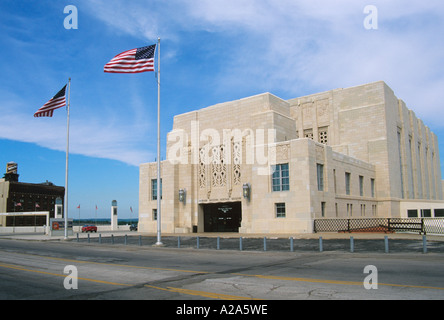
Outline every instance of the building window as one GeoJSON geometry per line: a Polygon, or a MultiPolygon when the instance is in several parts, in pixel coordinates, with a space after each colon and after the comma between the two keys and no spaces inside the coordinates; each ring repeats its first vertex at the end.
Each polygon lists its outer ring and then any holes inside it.
{"type": "Polygon", "coordinates": [[[410,209],[408,210],[407,211],[407,216],[410,217],[418,217],[418,211],[415,209],[410,209]]]}
{"type": "Polygon", "coordinates": [[[328,141],[328,127],[323,127],[318,129],[318,141],[321,143],[326,145],[328,141]]]}
{"type": "Polygon", "coordinates": [[[288,163],[286,164],[281,164],[272,166],[272,172],[273,170],[272,179],[272,191],[288,191],[289,189],[289,168],[288,163]]]}
{"type": "Polygon", "coordinates": [[[402,169],[403,164],[402,157],[401,138],[401,132],[399,131],[397,132],[398,140],[398,146],[399,158],[400,172],[401,188],[400,190],[401,194],[401,198],[404,198],[404,189],[403,184],[404,186],[403,168],[402,169]]]}
{"type": "Polygon", "coordinates": [[[431,209],[422,209],[420,210],[421,214],[421,217],[431,217],[431,209]]]}
{"type": "Polygon", "coordinates": [[[371,184],[371,197],[375,197],[375,179],[371,178],[370,180],[371,184]]]}
{"type": "Polygon", "coordinates": [[[409,180],[409,197],[410,199],[414,199],[415,198],[414,185],[414,172],[413,155],[414,149],[413,151],[412,138],[413,137],[409,136],[409,147],[410,161],[409,165],[410,169],[410,174],[408,178],[409,180]]]}
{"type": "Polygon", "coordinates": [[[345,183],[346,195],[350,195],[350,175],[352,175],[348,172],[345,172],[345,183]]]}
{"type": "Polygon", "coordinates": [[[364,178],[363,176],[359,176],[359,186],[360,196],[363,196],[364,194],[364,178]]]}
{"type": "Polygon", "coordinates": [[[336,178],[336,169],[333,169],[333,173],[334,187],[334,192],[337,193],[337,189],[336,178]]]}
{"type": "MultiPolygon", "coordinates": [[[[152,179],[151,182],[151,199],[153,200],[157,200],[157,179],[152,179]]],[[[160,191],[160,197],[162,200],[162,180],[161,178],[160,191]]]]}
{"type": "Polygon", "coordinates": [[[324,191],[324,176],[323,178],[324,172],[324,168],[323,164],[317,164],[317,177],[318,191],[324,191]]]}
{"type": "Polygon", "coordinates": [[[429,169],[428,165],[429,155],[429,149],[426,145],[424,155],[424,169],[425,187],[425,193],[424,198],[426,199],[430,199],[432,198],[430,194],[429,183],[429,169]]]}
{"type": "Polygon", "coordinates": [[[421,154],[421,144],[419,141],[418,143],[417,162],[416,167],[417,171],[418,187],[418,198],[423,198],[423,194],[422,175],[421,154]]]}
{"type": "Polygon", "coordinates": [[[361,204],[361,216],[365,216],[365,204],[361,204]]]}
{"type": "Polygon", "coordinates": [[[152,216],[154,221],[158,220],[157,219],[157,209],[152,209],[152,216]]]}
{"type": "Polygon", "coordinates": [[[444,209],[434,209],[434,216],[437,217],[444,217],[444,209]]]}
{"type": "Polygon", "coordinates": [[[276,202],[275,207],[276,218],[285,218],[286,216],[285,203],[277,203],[276,202]]]}
{"type": "Polygon", "coordinates": [[[347,204],[347,217],[352,217],[353,213],[353,208],[352,204],[347,204]]]}
{"type": "Polygon", "coordinates": [[[311,129],[308,129],[304,130],[304,137],[307,138],[308,138],[313,140],[313,130],[311,129]]]}
{"type": "Polygon", "coordinates": [[[321,216],[324,217],[325,217],[326,202],[321,202],[321,216]]]}

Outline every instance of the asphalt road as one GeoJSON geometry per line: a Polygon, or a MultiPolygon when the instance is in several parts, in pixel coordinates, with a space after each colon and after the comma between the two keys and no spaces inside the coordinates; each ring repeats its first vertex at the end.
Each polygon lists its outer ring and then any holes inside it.
{"type": "MultiPolygon", "coordinates": [[[[221,250],[187,247],[176,248],[170,247],[158,248],[146,246],[68,241],[28,241],[0,239],[0,300],[86,300],[173,300],[177,301],[234,300],[258,303],[255,299],[266,300],[369,300],[431,300],[444,298],[444,253],[401,252],[388,254],[383,252],[311,251],[291,252],[287,251],[221,250]],[[366,266],[374,266],[369,270],[365,270],[366,266]]],[[[176,307],[170,312],[177,312],[176,307]]]]}

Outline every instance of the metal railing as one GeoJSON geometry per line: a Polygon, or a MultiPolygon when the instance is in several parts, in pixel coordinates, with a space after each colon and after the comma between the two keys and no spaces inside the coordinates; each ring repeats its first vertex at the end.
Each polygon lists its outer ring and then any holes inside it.
{"type": "Polygon", "coordinates": [[[421,234],[444,234],[444,218],[341,218],[332,218],[334,219],[325,218],[323,219],[314,219],[314,233],[325,232],[343,232],[347,233],[358,232],[382,232],[386,233],[399,232],[417,232],[421,234]]]}
{"type": "MultiPolygon", "coordinates": [[[[305,239],[289,237],[276,238],[258,237],[249,238],[240,236],[238,237],[216,237],[194,236],[186,235],[184,236],[166,236],[162,238],[163,247],[168,248],[206,250],[256,251],[293,252],[340,252],[348,251],[352,253],[359,252],[373,252],[377,253],[402,252],[406,253],[415,252],[431,252],[444,254],[444,241],[439,241],[435,240],[427,241],[427,235],[420,236],[416,235],[407,239],[397,239],[387,235],[375,237],[371,239],[355,239],[353,235],[347,236],[343,236],[339,238],[323,239],[323,236],[315,237],[305,239]]],[[[87,233],[86,238],[84,234],[77,234],[76,238],[78,243],[86,243],[89,245],[117,245],[145,247],[157,246],[157,236],[143,236],[139,234],[127,235],[119,234],[115,236],[109,233],[101,234],[91,234],[87,233]]]]}

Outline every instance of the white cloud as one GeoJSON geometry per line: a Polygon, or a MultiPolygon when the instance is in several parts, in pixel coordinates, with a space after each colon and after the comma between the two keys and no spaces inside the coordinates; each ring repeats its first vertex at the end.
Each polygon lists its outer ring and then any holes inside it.
{"type": "MultiPolygon", "coordinates": [[[[70,153],[93,157],[117,160],[132,165],[137,166],[144,162],[154,159],[155,155],[148,151],[151,147],[148,143],[147,134],[149,123],[145,117],[134,117],[132,122],[114,122],[107,118],[99,118],[81,117],[71,114],[70,120],[69,147],[70,153]]],[[[5,99],[0,106],[2,117],[0,124],[0,138],[5,139],[34,143],[43,147],[64,152],[66,148],[67,126],[67,114],[64,108],[56,110],[52,118],[35,118],[29,113],[22,98],[15,96],[10,96],[9,104],[5,99]],[[16,130],[19,125],[20,130],[16,130]]]]}
{"type": "MultiPolygon", "coordinates": [[[[90,6],[97,8],[98,17],[117,30],[122,30],[139,37],[141,29],[150,37],[156,37],[159,30],[166,33],[168,38],[177,39],[182,29],[189,32],[204,31],[213,33],[215,37],[230,35],[237,38],[231,42],[236,46],[224,60],[226,68],[214,75],[221,87],[228,91],[251,87],[261,91],[277,91],[300,95],[302,90],[325,90],[362,84],[383,79],[406,103],[417,111],[426,121],[436,119],[436,114],[444,115],[440,103],[444,98],[444,92],[441,88],[443,70],[444,46],[441,39],[444,28],[444,7],[441,2],[436,0],[424,2],[399,0],[389,1],[376,0],[371,3],[378,8],[378,30],[365,30],[362,24],[366,15],[363,11],[368,1],[341,0],[337,1],[316,0],[312,1],[275,0],[200,0],[197,6],[196,1],[184,0],[168,1],[168,6],[158,1],[152,1],[154,10],[145,7],[145,1],[95,1],[90,6]]],[[[211,46],[211,43],[202,43],[203,47],[211,46]]]]}
{"type": "Polygon", "coordinates": [[[444,30],[444,7],[440,1],[423,2],[411,1],[373,1],[378,10],[378,30],[366,30],[362,24],[366,15],[363,11],[368,1],[249,1],[225,1],[205,0],[198,6],[189,6],[190,16],[214,32],[236,31],[240,38],[238,42],[238,54],[231,57],[227,69],[237,71],[218,75],[224,84],[231,84],[233,88],[248,84],[266,91],[278,90],[292,94],[301,94],[300,87],[315,91],[357,85],[383,79],[423,120],[442,126],[442,122],[436,123],[437,115],[444,116],[440,103],[444,99],[443,80],[444,45],[440,38],[444,30]]]}

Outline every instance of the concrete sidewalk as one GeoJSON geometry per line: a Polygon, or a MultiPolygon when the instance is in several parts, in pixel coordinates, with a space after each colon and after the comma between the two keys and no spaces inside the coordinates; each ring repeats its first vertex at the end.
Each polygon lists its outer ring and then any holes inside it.
{"type": "MultiPolygon", "coordinates": [[[[24,240],[31,241],[58,241],[65,240],[65,236],[54,236],[43,234],[45,233],[6,233],[0,234],[0,239],[24,240]]],[[[105,231],[94,233],[78,233],[78,237],[84,239],[88,238],[88,234],[92,238],[98,238],[99,236],[106,237],[111,237],[112,235],[117,236],[132,235],[137,234],[137,232],[133,232],[126,230],[121,231],[105,231]]],[[[69,235],[66,240],[72,240],[77,239],[77,231],[73,235],[69,235]]]]}
{"type": "MultiPolygon", "coordinates": [[[[324,232],[326,233],[302,234],[295,233],[293,234],[250,234],[228,233],[201,233],[179,234],[161,234],[162,237],[170,237],[193,238],[199,237],[204,238],[215,238],[220,237],[221,239],[236,238],[243,238],[247,239],[251,238],[286,239],[292,238],[296,240],[299,239],[318,239],[321,237],[326,240],[333,239],[350,239],[351,236],[355,239],[364,239],[371,240],[384,239],[387,235],[388,239],[407,240],[421,240],[424,236],[417,233],[344,233],[324,232]]],[[[158,235],[154,233],[147,233],[124,230],[117,231],[107,231],[95,233],[82,233],[70,235],[66,241],[80,239],[85,239],[89,237],[92,239],[100,237],[123,236],[127,235],[130,236],[155,237],[158,235]]],[[[0,234],[0,239],[5,239],[35,241],[61,241],[65,240],[64,236],[52,236],[41,233],[10,233],[6,234],[0,234]]],[[[437,235],[427,234],[426,236],[428,241],[439,241],[444,242],[444,235],[437,235]]]]}

